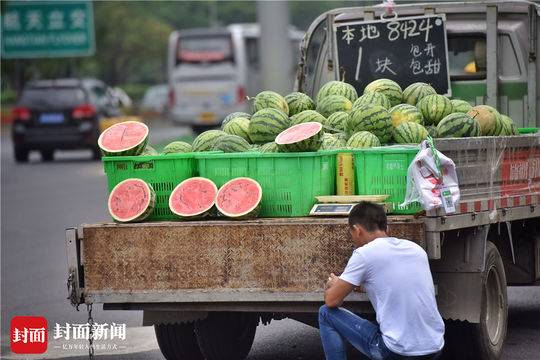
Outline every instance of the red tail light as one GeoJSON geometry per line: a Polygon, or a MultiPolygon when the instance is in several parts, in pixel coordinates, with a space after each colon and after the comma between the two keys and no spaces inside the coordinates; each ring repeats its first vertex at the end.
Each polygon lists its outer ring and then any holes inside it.
{"type": "Polygon", "coordinates": [[[170,87],[169,90],[168,95],[169,107],[174,107],[175,103],[175,93],[174,88],[170,87]]]}
{"type": "Polygon", "coordinates": [[[20,120],[25,121],[30,120],[31,116],[31,113],[29,109],[22,107],[16,107],[12,109],[12,112],[13,120],[20,120]]]}
{"type": "Polygon", "coordinates": [[[236,101],[237,103],[241,103],[245,101],[246,101],[246,91],[244,87],[242,86],[238,86],[237,91],[237,97],[236,101]]]}
{"type": "Polygon", "coordinates": [[[94,116],[96,115],[96,111],[94,106],[90,104],[83,104],[78,106],[74,109],[72,113],[72,117],[75,119],[89,118],[94,116]]]}

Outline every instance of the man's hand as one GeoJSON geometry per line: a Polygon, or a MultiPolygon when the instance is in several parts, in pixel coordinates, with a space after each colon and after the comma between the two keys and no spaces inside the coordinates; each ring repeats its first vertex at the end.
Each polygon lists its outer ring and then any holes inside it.
{"type": "Polygon", "coordinates": [[[334,274],[332,272],[328,278],[326,285],[326,290],[333,286],[338,279],[338,277],[334,274]]]}
{"type": "Polygon", "coordinates": [[[324,298],[325,300],[325,304],[329,307],[337,307],[341,305],[345,297],[354,289],[354,285],[351,284],[341,279],[332,273],[327,280],[325,294],[324,298]]]}

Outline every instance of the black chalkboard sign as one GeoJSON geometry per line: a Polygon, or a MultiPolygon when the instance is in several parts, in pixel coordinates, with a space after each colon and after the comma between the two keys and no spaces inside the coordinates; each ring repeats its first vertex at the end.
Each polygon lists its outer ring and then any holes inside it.
{"type": "Polygon", "coordinates": [[[423,82],[431,84],[439,94],[451,95],[448,65],[448,55],[445,22],[445,14],[436,14],[423,16],[343,23],[334,24],[335,57],[339,74],[361,94],[367,84],[376,79],[385,78],[394,80],[404,88],[414,82],[423,82]]]}

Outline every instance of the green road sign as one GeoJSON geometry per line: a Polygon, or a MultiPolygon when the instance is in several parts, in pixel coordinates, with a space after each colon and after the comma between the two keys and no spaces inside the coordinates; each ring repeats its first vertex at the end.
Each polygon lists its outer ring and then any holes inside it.
{"type": "Polygon", "coordinates": [[[2,58],[29,58],[90,56],[94,54],[95,50],[94,28],[92,2],[83,0],[75,1],[8,1],[4,12],[1,17],[1,26],[2,58]]]}

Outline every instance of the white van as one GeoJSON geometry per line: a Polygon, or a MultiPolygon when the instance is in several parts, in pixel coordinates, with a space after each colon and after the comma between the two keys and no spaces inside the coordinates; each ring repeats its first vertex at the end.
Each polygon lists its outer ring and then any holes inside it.
{"type": "MultiPolygon", "coordinates": [[[[170,117],[174,122],[191,126],[197,132],[213,126],[219,125],[225,116],[232,112],[249,110],[249,104],[245,96],[254,96],[262,90],[258,43],[260,30],[257,24],[232,24],[225,28],[211,29],[195,29],[175,31],[169,36],[168,57],[168,73],[170,117]]],[[[299,53],[299,43],[304,33],[291,29],[290,36],[294,59],[289,70],[292,90],[299,53]]]]}

